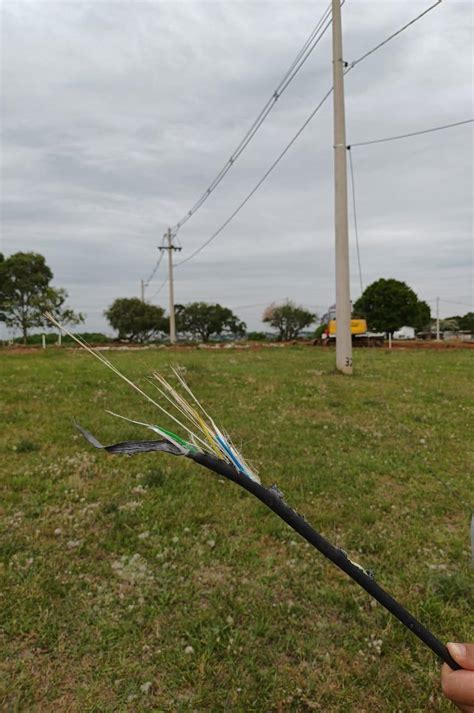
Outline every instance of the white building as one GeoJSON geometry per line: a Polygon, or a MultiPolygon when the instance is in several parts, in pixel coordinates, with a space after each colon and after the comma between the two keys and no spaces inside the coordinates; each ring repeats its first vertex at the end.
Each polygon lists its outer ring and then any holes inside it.
{"type": "Polygon", "coordinates": [[[403,340],[410,340],[415,339],[415,328],[408,326],[402,326],[398,331],[394,332],[393,337],[394,339],[403,340]]]}

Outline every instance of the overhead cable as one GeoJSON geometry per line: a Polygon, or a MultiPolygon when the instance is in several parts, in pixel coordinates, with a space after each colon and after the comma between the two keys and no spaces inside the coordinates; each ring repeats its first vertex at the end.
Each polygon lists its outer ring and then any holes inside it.
{"type": "Polygon", "coordinates": [[[442,0],[438,0],[436,2],[403,26],[380,43],[370,50],[354,61],[349,64],[351,68],[355,66],[389,42],[415,23],[437,6],[442,2],[442,0]]]}
{"type": "Polygon", "coordinates": [[[192,259],[213,241],[227,226],[236,216],[258,190],[281,160],[286,154],[310,122],[328,98],[334,92],[332,87],[326,94],[301,127],[270,167],[246,197],[241,202],[233,212],[215,232],[197,249],[191,255],[175,265],[178,267],[186,263],[192,259]]]}
{"type": "Polygon", "coordinates": [[[154,277],[160,265],[163,258],[164,252],[161,252],[158,258],[154,268],[147,280],[144,282],[148,285],[154,277]]]}
{"type": "Polygon", "coordinates": [[[367,319],[364,298],[364,293],[359,245],[358,228],[357,215],[355,186],[352,154],[349,148],[348,152],[349,156],[349,160],[351,181],[353,212],[354,230],[356,242],[356,249],[358,265],[361,296],[363,304],[364,317],[367,319]]]}
{"type": "Polygon", "coordinates": [[[150,298],[150,300],[151,300],[157,296],[163,289],[168,282],[168,277],[167,277],[157,290],[156,290],[150,298]]]}
{"type": "Polygon", "coordinates": [[[243,309],[260,307],[264,307],[268,305],[268,302],[264,303],[258,303],[242,305],[232,307],[233,310],[239,310],[243,309]]]}
{"type": "MultiPolygon", "coordinates": [[[[461,306],[469,307],[472,308],[472,303],[468,304],[469,303],[460,302],[458,301],[446,300],[442,298],[439,298],[439,302],[440,301],[444,303],[455,304],[461,306]]],[[[436,301],[434,300],[430,300],[430,302],[436,301]]]]}
{"type": "Polygon", "coordinates": [[[230,157],[198,200],[188,212],[171,229],[173,236],[195,214],[223,179],[250,142],[274,107],[280,97],[295,77],[318,44],[332,23],[331,6],[330,4],[315,27],[276,88],[230,157]]]}
{"type": "MultiPolygon", "coordinates": [[[[263,176],[232,213],[216,231],[198,248],[189,256],[180,262],[176,264],[176,267],[183,265],[192,259],[213,241],[221,233],[240,211],[257,191],[265,181],[298,138],[333,92],[333,85],[326,93],[297,132],[269,168],[263,176]]],[[[441,0],[439,0],[436,4],[432,6],[384,40],[371,50],[354,62],[348,64],[343,74],[347,74],[364,59],[383,46],[422,17],[433,8],[440,4],[441,0]]]]}
{"type": "Polygon", "coordinates": [[[459,126],[474,122],[474,119],[471,118],[466,120],[422,130],[394,136],[361,142],[352,143],[347,147],[349,148],[374,144],[392,141],[425,134],[459,126]]]}

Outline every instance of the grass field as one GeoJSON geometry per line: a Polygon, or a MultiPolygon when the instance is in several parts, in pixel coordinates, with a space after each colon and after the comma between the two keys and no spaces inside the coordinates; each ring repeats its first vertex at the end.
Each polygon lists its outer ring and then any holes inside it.
{"type": "MultiPolygon", "coordinates": [[[[0,627],[0,707],[2,711],[266,711],[408,712],[452,710],[439,693],[439,664],[428,650],[361,590],[254,499],[192,463],[157,453],[130,458],[108,456],[89,447],[70,425],[74,417],[104,443],[149,436],[147,431],[105,414],[106,407],[129,417],[158,422],[157,411],[84,352],[52,350],[27,354],[0,353],[2,420],[1,438],[0,627]]],[[[474,639],[473,572],[470,566],[469,515],[467,504],[433,476],[440,477],[466,501],[473,501],[473,354],[468,351],[443,352],[358,350],[354,379],[334,374],[332,352],[308,347],[276,349],[171,352],[164,350],[113,353],[113,361],[135,380],[178,363],[184,366],[190,385],[255,466],[266,484],[277,483],[290,503],[319,530],[375,574],[377,580],[445,641],[474,639]]]]}

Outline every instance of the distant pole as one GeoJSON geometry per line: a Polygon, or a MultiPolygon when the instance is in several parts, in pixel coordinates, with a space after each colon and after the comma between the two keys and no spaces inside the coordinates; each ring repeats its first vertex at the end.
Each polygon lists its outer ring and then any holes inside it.
{"type": "Polygon", "coordinates": [[[352,374],[351,306],[350,299],[348,235],[347,182],[345,121],[343,59],[340,0],[332,0],[332,18],[334,106],[334,163],[335,185],[335,239],[336,273],[336,368],[341,372],[348,375],[352,374]]]}
{"type": "Polygon", "coordinates": [[[440,330],[439,309],[439,297],[437,297],[436,300],[436,341],[440,342],[440,330]]]}
{"type": "Polygon", "coordinates": [[[145,302],[145,283],[143,279],[141,281],[141,301],[142,303],[145,302]]]}
{"type": "Polygon", "coordinates": [[[173,264],[172,257],[173,251],[179,251],[183,248],[174,246],[172,240],[173,240],[170,227],[164,237],[167,241],[168,245],[159,247],[159,251],[168,250],[168,272],[169,294],[169,316],[170,338],[170,343],[172,344],[176,343],[175,311],[174,308],[174,296],[173,273],[173,264]]]}

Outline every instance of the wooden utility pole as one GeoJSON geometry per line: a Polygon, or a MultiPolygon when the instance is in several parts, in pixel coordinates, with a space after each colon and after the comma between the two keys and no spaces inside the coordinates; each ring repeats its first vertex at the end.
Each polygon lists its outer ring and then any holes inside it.
{"type": "Polygon", "coordinates": [[[160,252],[164,250],[168,251],[168,272],[169,294],[169,317],[170,339],[170,343],[173,344],[176,342],[176,329],[175,322],[174,299],[173,270],[173,266],[172,257],[173,251],[181,251],[182,247],[173,246],[171,230],[169,227],[164,237],[167,241],[168,245],[159,247],[160,252]]]}
{"type": "Polygon", "coordinates": [[[332,0],[333,77],[334,125],[334,163],[335,185],[335,240],[336,276],[336,369],[345,374],[352,374],[352,351],[349,264],[348,233],[347,182],[344,88],[344,67],[342,43],[341,14],[340,0],[332,0]]]}

